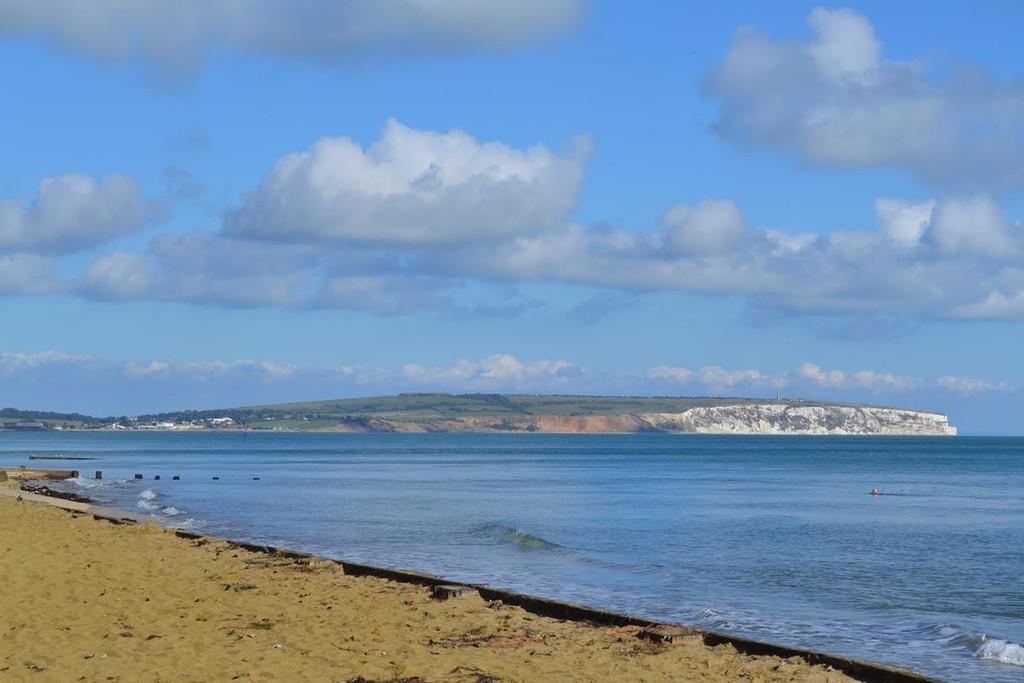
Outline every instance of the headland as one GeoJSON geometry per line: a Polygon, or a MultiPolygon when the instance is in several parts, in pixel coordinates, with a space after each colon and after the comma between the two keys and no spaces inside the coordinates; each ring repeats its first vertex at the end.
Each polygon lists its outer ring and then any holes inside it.
{"type": "Polygon", "coordinates": [[[923,409],[806,400],[715,397],[643,397],[481,394],[411,393],[392,396],[346,399],[101,418],[70,414],[7,410],[0,411],[0,428],[27,431],[75,429],[138,430],[235,430],[363,432],[644,433],[852,435],[956,435],[956,430],[942,413],[923,409]]]}

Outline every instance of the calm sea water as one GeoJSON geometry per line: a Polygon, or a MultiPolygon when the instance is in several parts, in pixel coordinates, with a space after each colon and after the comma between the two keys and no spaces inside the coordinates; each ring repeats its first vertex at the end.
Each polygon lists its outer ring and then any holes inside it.
{"type": "Polygon", "coordinates": [[[97,460],[73,463],[88,478],[96,468],[105,471],[101,484],[87,478],[67,484],[106,504],[150,511],[180,525],[219,535],[285,546],[357,561],[417,570],[785,643],[909,666],[951,681],[1024,681],[1024,438],[953,438],[732,437],[663,435],[395,435],[187,433],[0,433],[0,465],[27,464],[30,453],[88,456],[97,460]],[[884,495],[867,495],[876,486],[884,495]]]}

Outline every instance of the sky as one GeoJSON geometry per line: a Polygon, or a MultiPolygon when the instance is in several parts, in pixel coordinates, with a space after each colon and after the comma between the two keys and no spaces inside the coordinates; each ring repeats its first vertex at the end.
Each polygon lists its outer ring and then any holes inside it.
{"type": "Polygon", "coordinates": [[[5,86],[0,162],[0,406],[116,415],[419,391],[802,397],[942,410],[966,434],[1024,434],[1024,325],[1024,48],[1017,39],[1024,9],[1007,0],[955,3],[621,3],[608,0],[252,0],[35,0],[0,0],[0,68],[5,86]]]}

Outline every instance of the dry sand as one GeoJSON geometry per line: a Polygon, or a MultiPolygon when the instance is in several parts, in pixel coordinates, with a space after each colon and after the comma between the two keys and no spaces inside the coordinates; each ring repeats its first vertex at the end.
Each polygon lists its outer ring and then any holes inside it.
{"type": "Polygon", "coordinates": [[[151,525],[121,526],[36,503],[0,497],[0,682],[11,681],[176,681],[376,681],[485,683],[523,681],[805,681],[837,683],[854,680],[838,672],[797,659],[742,655],[729,645],[709,647],[698,641],[664,645],[636,638],[636,628],[599,627],[538,617],[516,607],[486,603],[476,594],[442,602],[432,599],[427,588],[374,578],[346,576],[336,564],[302,564],[294,560],[245,551],[222,541],[188,540],[151,525]]]}

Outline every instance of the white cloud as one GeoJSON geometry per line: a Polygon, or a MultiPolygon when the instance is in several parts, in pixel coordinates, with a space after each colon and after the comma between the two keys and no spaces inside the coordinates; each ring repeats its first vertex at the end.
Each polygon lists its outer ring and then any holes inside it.
{"type": "Polygon", "coordinates": [[[866,389],[896,391],[906,391],[919,387],[920,381],[916,377],[898,375],[886,372],[878,372],[871,370],[862,370],[852,374],[853,381],[858,385],[866,389]]]}
{"type": "Polygon", "coordinates": [[[0,352],[0,375],[7,376],[41,370],[55,366],[81,365],[92,362],[94,358],[88,355],[80,354],[74,354],[52,351],[42,351],[40,352],[0,352]]]}
{"type": "Polygon", "coordinates": [[[716,128],[722,135],[740,144],[763,146],[781,151],[812,165],[832,167],[898,167],[936,185],[974,191],[1024,187],[1024,141],[1019,134],[1024,121],[1024,86],[1013,80],[999,81],[980,70],[953,69],[948,77],[935,76],[921,63],[883,59],[882,47],[868,19],[851,10],[817,8],[807,18],[812,35],[802,40],[775,40],[748,26],[738,31],[731,46],[706,83],[707,92],[719,101],[720,115],[716,128]]]}
{"type": "Polygon", "coordinates": [[[7,251],[53,252],[70,252],[89,247],[137,230],[161,211],[159,205],[142,199],[138,183],[127,175],[111,174],[98,179],[79,174],[69,174],[44,179],[39,184],[36,197],[27,207],[14,200],[0,200],[0,249],[7,251]]]}
{"type": "Polygon", "coordinates": [[[631,292],[682,291],[745,297],[754,307],[800,315],[893,316],[900,318],[1008,318],[1024,316],[1024,268],[1017,257],[1024,242],[1021,224],[1009,220],[985,195],[923,203],[884,198],[876,203],[880,229],[812,234],[793,234],[724,219],[742,215],[734,204],[719,199],[679,210],[657,230],[638,231],[599,226],[568,226],[536,234],[497,238],[485,244],[448,235],[451,243],[364,243],[354,242],[307,244],[304,237],[274,242],[209,234],[163,235],[153,239],[145,253],[115,252],[97,259],[72,289],[95,299],[179,301],[220,305],[342,308],[401,314],[419,310],[521,312],[523,308],[464,303],[467,296],[488,296],[513,284],[545,282],[631,292]],[[694,213],[712,216],[689,225],[694,213]],[[720,226],[704,234],[696,227],[720,226]],[[684,245],[672,243],[682,230],[684,245]]]}
{"type": "Polygon", "coordinates": [[[192,69],[214,53],[228,49],[293,58],[332,61],[379,54],[436,53],[511,48],[574,25],[583,8],[583,0],[494,0],[484,3],[473,0],[223,0],[59,0],[0,0],[0,31],[41,36],[65,48],[107,61],[143,61],[173,70],[192,69]]]}
{"type": "Polygon", "coordinates": [[[1007,319],[1024,317],[1024,285],[1009,294],[1002,291],[992,291],[985,294],[981,300],[955,307],[952,311],[952,316],[967,319],[1007,319]]]}
{"type": "Polygon", "coordinates": [[[231,235],[267,239],[415,245],[485,241],[561,228],[566,214],[573,208],[583,173],[584,142],[572,156],[559,157],[541,145],[519,150],[498,142],[479,142],[465,132],[454,130],[444,133],[416,130],[391,119],[378,141],[364,150],[350,138],[324,138],[307,151],[284,157],[226,221],[226,232],[231,235]]]}
{"type": "Polygon", "coordinates": [[[22,254],[16,254],[10,255],[0,254],[0,294],[39,294],[54,291],[57,287],[52,270],[52,263],[50,259],[34,255],[22,254]]]}
{"type": "Polygon", "coordinates": [[[678,204],[669,209],[661,219],[661,223],[666,232],[666,241],[669,248],[678,253],[696,256],[716,255],[732,251],[741,244],[748,230],[747,222],[738,206],[732,200],[705,200],[692,207],[684,204],[678,204]]]}
{"type": "Polygon", "coordinates": [[[701,368],[698,372],[698,376],[701,383],[709,387],[719,389],[729,389],[741,384],[753,385],[768,384],[774,387],[780,387],[785,386],[786,380],[784,376],[773,376],[767,375],[756,369],[736,370],[730,371],[715,365],[701,368]]]}
{"type": "Polygon", "coordinates": [[[122,251],[114,252],[96,260],[74,288],[83,295],[96,299],[176,301],[231,306],[291,306],[296,302],[294,290],[312,283],[309,271],[312,266],[304,249],[272,247],[199,234],[166,234],[152,240],[146,254],[122,251]]]}
{"type": "Polygon", "coordinates": [[[886,200],[879,202],[880,231],[838,231],[817,235],[797,235],[769,229],[747,227],[743,239],[728,250],[717,253],[682,253],[662,244],[665,238],[657,233],[575,227],[565,232],[513,239],[488,250],[467,248],[433,256],[451,273],[515,280],[546,280],[641,291],[670,290],[741,295],[759,307],[801,314],[895,315],[901,318],[1004,317],[1023,314],[1017,310],[1024,299],[1024,267],[1018,258],[1024,238],[1021,224],[1008,220],[986,196],[915,203],[886,200]]]}
{"type": "Polygon", "coordinates": [[[852,78],[858,79],[878,68],[882,48],[869,21],[850,9],[829,10],[819,7],[812,10],[807,23],[815,31],[816,39],[806,46],[806,50],[817,64],[820,70],[837,80],[852,78]]]}
{"type": "Polygon", "coordinates": [[[656,366],[648,370],[645,376],[649,379],[670,381],[678,383],[684,383],[690,381],[694,375],[693,371],[687,368],[667,366],[656,366]]]}
{"type": "Polygon", "coordinates": [[[645,373],[645,377],[651,380],[685,385],[698,386],[718,391],[734,389],[745,386],[748,390],[758,388],[767,388],[778,389],[787,385],[788,381],[786,373],[769,373],[754,369],[728,370],[718,365],[710,365],[694,370],[685,367],[659,366],[651,368],[645,373]]]}
{"type": "Polygon", "coordinates": [[[1007,392],[1012,390],[1012,386],[1008,383],[1004,381],[991,381],[975,378],[946,375],[939,378],[935,383],[940,387],[952,391],[965,394],[973,394],[995,392],[1007,392]]]}
{"type": "MultiPolygon", "coordinates": [[[[193,361],[149,359],[124,362],[67,352],[0,352],[0,394],[0,403],[27,406],[24,396],[37,392],[33,404],[54,395],[54,387],[71,390],[81,397],[89,412],[97,412],[95,401],[106,395],[130,395],[137,398],[114,409],[136,414],[150,410],[154,402],[165,410],[307,400],[312,396],[376,395],[409,391],[500,392],[638,395],[711,395],[773,398],[779,389],[788,396],[841,401],[887,401],[886,396],[930,400],[939,391],[967,395],[1008,393],[1016,390],[1009,382],[950,375],[930,379],[874,370],[825,370],[807,362],[788,372],[751,368],[733,370],[710,364],[695,370],[678,366],[660,365],[637,374],[588,370],[562,358],[528,360],[506,353],[457,360],[449,364],[435,365],[412,362],[391,366],[370,366],[344,362],[331,367],[299,366],[285,362],[254,359],[193,361]],[[148,396],[149,406],[137,405],[138,397],[148,396]]],[[[43,408],[65,409],[45,402],[43,408]]]]}
{"type": "Polygon", "coordinates": [[[814,364],[805,362],[797,368],[796,373],[799,377],[810,381],[818,385],[825,387],[841,387],[845,385],[846,381],[846,373],[840,370],[823,370],[814,364]]]}
{"type": "Polygon", "coordinates": [[[443,388],[454,385],[472,389],[533,388],[557,386],[578,375],[582,371],[564,360],[544,360],[524,362],[512,355],[499,353],[477,360],[462,359],[447,367],[431,367],[412,363],[402,366],[398,373],[400,379],[417,384],[443,388]]]}
{"type": "Polygon", "coordinates": [[[854,396],[867,390],[875,395],[889,394],[894,395],[935,387],[958,393],[969,394],[1013,391],[1013,386],[1004,381],[994,381],[948,375],[932,380],[884,371],[868,370],[850,371],[835,369],[828,370],[809,362],[803,362],[791,372],[772,372],[756,369],[728,370],[716,365],[706,366],[695,371],[685,367],[657,366],[651,368],[643,375],[647,379],[662,384],[666,383],[678,385],[692,391],[707,389],[742,391],[746,392],[788,388],[790,392],[805,390],[829,390],[833,398],[854,396]]]}
{"type": "Polygon", "coordinates": [[[946,201],[939,204],[929,232],[943,252],[954,254],[980,255],[994,260],[1012,259],[1020,255],[1020,237],[1011,226],[1010,221],[989,196],[978,196],[967,199],[946,201]]]}
{"type": "Polygon", "coordinates": [[[882,233],[893,241],[905,247],[913,247],[919,244],[931,221],[936,204],[934,200],[914,203],[904,200],[885,198],[878,198],[875,204],[876,211],[881,227],[882,233]]]}
{"type": "Polygon", "coordinates": [[[173,363],[155,360],[145,362],[129,362],[123,365],[122,371],[126,376],[137,379],[185,379],[196,382],[204,382],[216,380],[231,380],[252,379],[281,380],[291,377],[297,370],[295,366],[267,361],[247,360],[223,361],[190,361],[173,363]]]}

